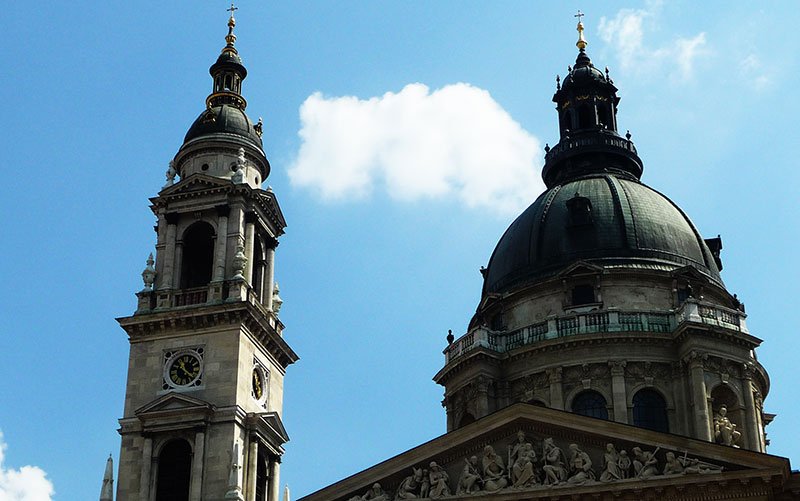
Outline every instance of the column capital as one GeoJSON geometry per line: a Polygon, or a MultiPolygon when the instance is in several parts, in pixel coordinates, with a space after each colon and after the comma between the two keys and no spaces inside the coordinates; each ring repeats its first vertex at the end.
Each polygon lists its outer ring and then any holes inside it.
{"type": "Polygon", "coordinates": [[[701,351],[693,350],[683,357],[683,362],[691,367],[703,367],[704,363],[708,358],[708,354],[701,351]]]}
{"type": "Polygon", "coordinates": [[[545,370],[551,383],[561,382],[562,380],[563,367],[555,367],[545,370]]]}
{"type": "Polygon", "coordinates": [[[627,362],[626,360],[609,360],[608,363],[612,376],[623,376],[627,362]]]}
{"type": "Polygon", "coordinates": [[[179,214],[176,212],[170,212],[164,214],[164,218],[168,225],[174,225],[178,223],[179,218],[179,214]]]}

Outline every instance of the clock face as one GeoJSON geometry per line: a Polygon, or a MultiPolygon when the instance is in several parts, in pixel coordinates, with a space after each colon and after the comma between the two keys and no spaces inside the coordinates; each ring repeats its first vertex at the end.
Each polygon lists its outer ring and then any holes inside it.
{"type": "Polygon", "coordinates": [[[178,386],[186,386],[195,381],[200,376],[200,361],[195,355],[188,353],[184,353],[177,356],[172,362],[169,368],[169,377],[172,383],[178,386]]]}
{"type": "Polygon", "coordinates": [[[252,387],[253,395],[256,400],[261,400],[264,394],[264,379],[262,373],[257,369],[253,369],[252,374],[252,387]]]}

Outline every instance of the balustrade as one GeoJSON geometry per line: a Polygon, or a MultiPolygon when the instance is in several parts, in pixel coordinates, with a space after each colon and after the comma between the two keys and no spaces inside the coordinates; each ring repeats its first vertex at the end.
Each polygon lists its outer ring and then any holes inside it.
{"type": "Polygon", "coordinates": [[[446,360],[449,362],[463,356],[473,349],[482,346],[499,353],[507,352],[523,346],[529,345],[550,339],[586,334],[613,332],[646,332],[660,334],[668,334],[684,323],[701,323],[746,333],[745,316],[743,312],[689,299],[677,310],[666,312],[639,312],[607,311],[565,315],[510,331],[489,331],[484,328],[474,330],[457,339],[445,349],[446,360]]]}

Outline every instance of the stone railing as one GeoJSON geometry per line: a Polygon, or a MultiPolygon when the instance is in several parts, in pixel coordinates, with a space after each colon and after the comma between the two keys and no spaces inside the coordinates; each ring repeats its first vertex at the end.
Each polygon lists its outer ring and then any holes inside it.
{"type": "Polygon", "coordinates": [[[480,346],[496,352],[503,353],[524,346],[547,340],[587,334],[623,332],[637,332],[663,334],[672,333],[680,324],[691,323],[711,325],[745,333],[748,333],[745,322],[746,315],[742,312],[691,299],[684,302],[679,309],[665,312],[643,311],[620,311],[612,310],[583,313],[571,313],[552,317],[544,321],[511,331],[492,331],[482,327],[474,329],[456,340],[444,350],[447,364],[480,346]]]}

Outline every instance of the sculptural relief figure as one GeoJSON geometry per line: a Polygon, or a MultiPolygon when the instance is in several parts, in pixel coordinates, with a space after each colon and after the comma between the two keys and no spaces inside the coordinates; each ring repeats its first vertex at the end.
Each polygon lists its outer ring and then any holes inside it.
{"type": "Polygon", "coordinates": [[[686,456],[678,459],[684,468],[684,473],[689,474],[699,474],[720,473],[724,470],[723,466],[713,464],[701,461],[696,458],[688,458],[686,456]]]}
{"type": "Polygon", "coordinates": [[[738,447],[737,443],[741,436],[740,432],[735,429],[737,425],[731,422],[727,415],[727,409],[726,405],[721,405],[715,414],[713,419],[714,435],[716,442],[727,446],[738,447]]]}
{"type": "Polygon", "coordinates": [[[459,480],[456,494],[467,494],[480,491],[483,483],[479,470],[479,465],[477,456],[472,456],[469,460],[465,459],[465,464],[462,470],[461,476],[459,480]]]}
{"type": "Polygon", "coordinates": [[[166,188],[172,186],[174,183],[177,172],[174,166],[174,161],[170,160],[166,174],[165,172],[166,178],[166,182],[162,188],[166,188]]]}
{"type": "Polygon", "coordinates": [[[428,497],[432,499],[437,499],[442,497],[451,495],[449,484],[449,477],[446,471],[445,471],[435,462],[431,462],[429,466],[430,470],[428,475],[429,481],[429,488],[428,497]]]}
{"type": "Polygon", "coordinates": [[[422,468],[412,468],[413,472],[410,476],[406,477],[400,484],[394,499],[414,499],[422,497],[421,493],[424,475],[422,468]]]}
{"type": "Polygon", "coordinates": [[[571,444],[569,447],[571,453],[570,466],[570,476],[567,483],[579,485],[595,479],[595,474],[592,468],[592,462],[588,454],[581,450],[577,444],[571,444]]]}
{"type": "Polygon", "coordinates": [[[611,443],[607,443],[603,459],[604,465],[604,469],[600,476],[599,480],[605,482],[624,479],[620,468],[620,456],[617,452],[615,446],[611,443]]]}
{"type": "Polygon", "coordinates": [[[511,482],[514,487],[524,487],[534,485],[536,481],[534,466],[537,458],[534,450],[532,444],[526,441],[524,432],[520,430],[517,435],[517,441],[509,446],[509,461],[511,477],[511,482]]]}
{"type": "Polygon", "coordinates": [[[552,438],[545,438],[543,445],[543,458],[544,464],[542,468],[545,474],[544,485],[557,485],[566,480],[567,474],[565,463],[565,458],[562,450],[555,445],[552,438]]]}
{"type": "Polygon", "coordinates": [[[231,179],[234,184],[241,184],[245,183],[245,172],[246,164],[245,153],[243,148],[239,148],[238,153],[237,159],[234,166],[235,171],[231,179]]]}
{"type": "Polygon", "coordinates": [[[683,463],[671,452],[666,452],[666,462],[663,471],[663,475],[670,475],[685,474],[685,469],[683,463]]]}
{"type": "Polygon", "coordinates": [[[349,501],[389,501],[389,497],[387,493],[381,487],[380,483],[376,483],[362,496],[357,496],[351,497],[349,501]]]}
{"type": "Polygon", "coordinates": [[[497,455],[491,445],[487,445],[484,449],[484,455],[482,460],[482,464],[484,487],[486,491],[496,491],[508,486],[508,482],[504,465],[501,457],[497,455]]]}
{"type": "Polygon", "coordinates": [[[622,450],[619,452],[618,467],[622,479],[627,479],[630,474],[630,470],[632,462],[626,450],[622,450]]]}
{"type": "Polygon", "coordinates": [[[657,448],[655,452],[642,451],[640,447],[634,447],[632,451],[634,455],[633,463],[636,478],[648,478],[658,474],[656,454],[658,450],[657,448]]]}

